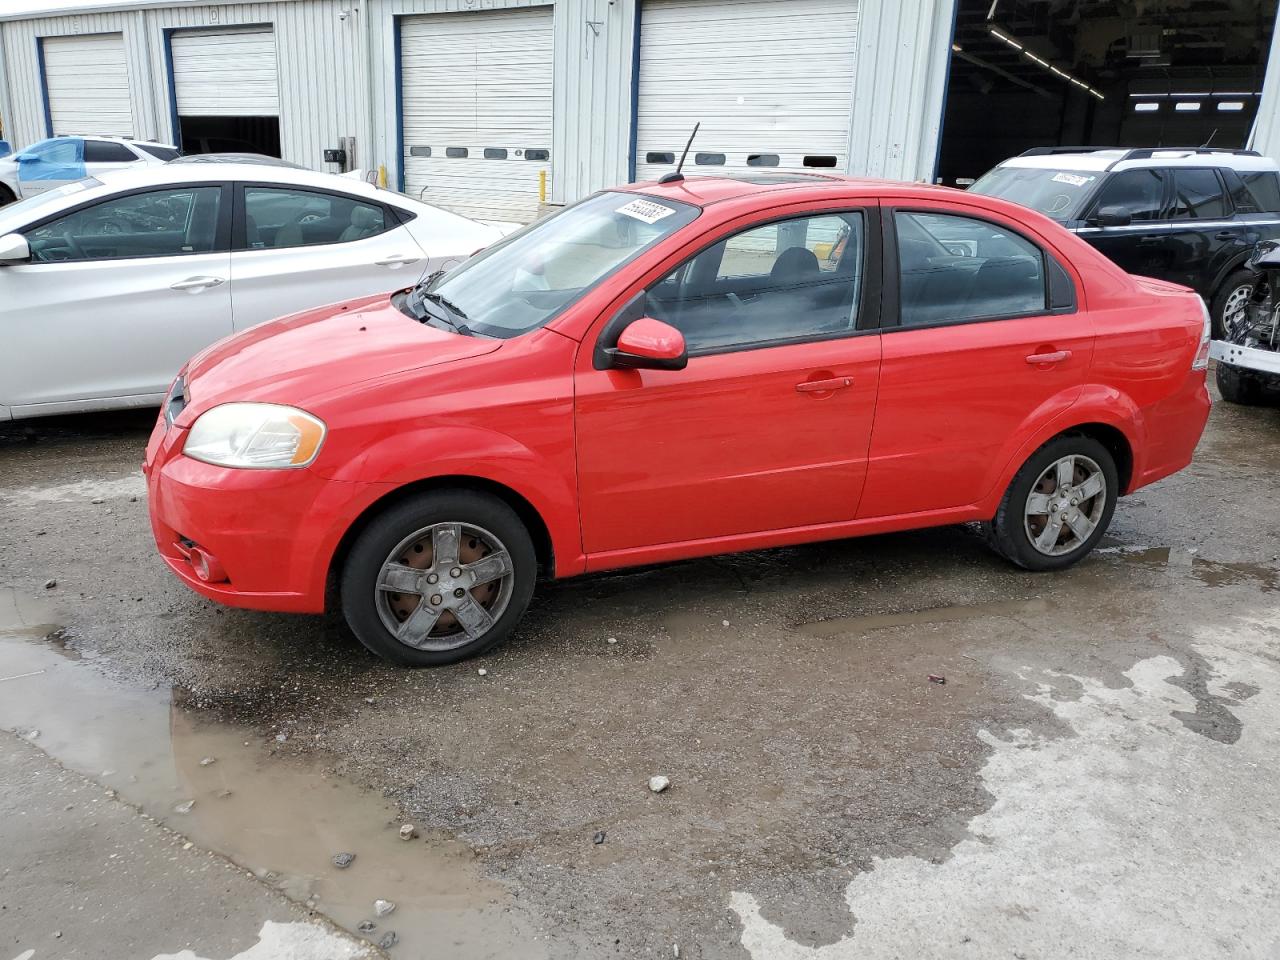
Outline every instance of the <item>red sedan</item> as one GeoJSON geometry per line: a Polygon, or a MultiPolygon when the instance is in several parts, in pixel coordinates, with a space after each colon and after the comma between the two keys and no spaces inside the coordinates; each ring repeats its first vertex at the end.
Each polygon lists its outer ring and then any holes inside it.
{"type": "Polygon", "coordinates": [[[779,175],[636,185],[593,195],[411,289],[287,317],[226,339],[193,359],[176,382],[149,443],[146,462],[154,536],[167,565],[193,589],[226,605],[315,613],[335,594],[355,635],[378,655],[408,666],[442,664],[479,653],[512,633],[538,580],[697,556],[971,521],[983,522],[997,551],[1029,570],[1061,569],[1088,555],[1108,527],[1117,498],[1187,466],[1207,419],[1208,318],[1200,298],[1183,287],[1131,276],[1043,216],[1008,202],[934,187],[817,176],[779,175]]]}

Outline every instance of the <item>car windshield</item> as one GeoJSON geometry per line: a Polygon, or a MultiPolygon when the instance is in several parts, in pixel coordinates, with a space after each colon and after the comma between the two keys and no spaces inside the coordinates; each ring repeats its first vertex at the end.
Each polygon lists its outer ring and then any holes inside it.
{"type": "Polygon", "coordinates": [[[67,183],[0,208],[0,233],[5,233],[29,222],[33,219],[31,215],[46,206],[50,206],[61,199],[89,189],[102,186],[102,182],[94,178],[86,178],[67,183]]]}
{"type": "Polygon", "coordinates": [[[509,236],[453,270],[420,286],[407,300],[408,309],[426,319],[444,323],[467,332],[504,339],[514,337],[545,324],[614,271],[693,220],[700,212],[697,207],[672,200],[657,200],[631,193],[608,192],[598,194],[509,236]]]}
{"type": "Polygon", "coordinates": [[[1032,208],[1056,220],[1065,221],[1078,218],[1085,202],[1097,186],[1101,173],[1094,171],[1074,171],[1035,167],[1008,167],[996,167],[983,176],[969,188],[972,192],[1004,199],[1032,208]]]}

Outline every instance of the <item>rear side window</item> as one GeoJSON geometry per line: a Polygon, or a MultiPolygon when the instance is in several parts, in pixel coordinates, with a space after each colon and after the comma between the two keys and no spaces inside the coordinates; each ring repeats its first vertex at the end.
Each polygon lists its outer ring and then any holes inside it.
{"type": "Polygon", "coordinates": [[[245,245],[252,249],[276,249],[314,245],[351,242],[378,235],[391,227],[383,207],[340,195],[282,188],[246,187],[244,195],[245,225],[245,245]]]}
{"type": "Polygon", "coordinates": [[[135,163],[138,159],[134,153],[122,144],[109,142],[86,140],[84,144],[84,162],[89,163],[135,163]]]}
{"type": "Polygon", "coordinates": [[[1280,212],[1280,175],[1274,172],[1241,172],[1239,175],[1256,209],[1265,212],[1280,212]]]}
{"type": "Polygon", "coordinates": [[[1152,169],[1139,169],[1120,172],[1111,177],[1102,188],[1095,205],[1095,212],[1105,207],[1119,207],[1126,211],[1134,221],[1147,221],[1160,219],[1163,205],[1164,191],[1164,177],[1161,171],[1152,169]]]}
{"type": "Polygon", "coordinates": [[[1220,219],[1229,215],[1229,208],[1222,184],[1216,172],[1210,169],[1172,170],[1174,189],[1173,219],[1181,220],[1196,219],[1220,219]]]}
{"type": "Polygon", "coordinates": [[[145,144],[135,144],[137,148],[157,159],[166,162],[176,159],[180,156],[180,151],[174,148],[145,144]]]}
{"type": "Polygon", "coordinates": [[[947,214],[899,211],[895,215],[900,277],[900,322],[903,327],[920,326],[1037,314],[1047,310],[1044,256],[1038,247],[1023,237],[990,222],[947,214]]]}

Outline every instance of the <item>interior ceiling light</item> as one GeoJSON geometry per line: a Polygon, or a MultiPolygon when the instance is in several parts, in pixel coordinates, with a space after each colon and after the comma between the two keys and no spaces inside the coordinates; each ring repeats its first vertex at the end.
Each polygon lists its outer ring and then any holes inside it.
{"type": "Polygon", "coordinates": [[[991,35],[1019,52],[1026,58],[1044,69],[1081,88],[1099,100],[1105,100],[1105,95],[1086,83],[1080,80],[1069,73],[1051,64],[1028,50],[1020,43],[1011,36],[993,26],[989,26],[988,30],[991,35]]]}

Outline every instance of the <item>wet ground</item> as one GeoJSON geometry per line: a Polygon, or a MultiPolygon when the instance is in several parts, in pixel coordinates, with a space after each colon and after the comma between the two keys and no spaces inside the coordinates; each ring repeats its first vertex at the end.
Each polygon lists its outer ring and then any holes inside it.
{"type": "MultiPolygon", "coordinates": [[[[264,889],[374,942],[394,929],[393,957],[660,957],[765,958],[1275,956],[1280,935],[1266,920],[1280,894],[1280,801],[1273,774],[1280,736],[1280,409],[1217,406],[1192,468],[1121,502],[1104,548],[1070,572],[1036,576],[1009,567],[963,527],[702,560],[545,586],[515,640],[481,662],[407,673],[373,660],[334,619],[227,611],[194,597],[168,575],[153,552],[138,466],[152,414],[96,416],[0,426],[0,723],[55,760],[192,843],[254,873],[264,889]],[[645,786],[655,773],[673,781],[659,796],[645,786]],[[377,898],[397,902],[393,914],[374,916],[377,898]],[[329,861],[343,851],[356,856],[342,871],[329,861]]],[[[0,960],[46,943],[59,918],[0,913],[0,960]]],[[[19,899],[13,865],[0,863],[0,906],[19,899]]]]}

